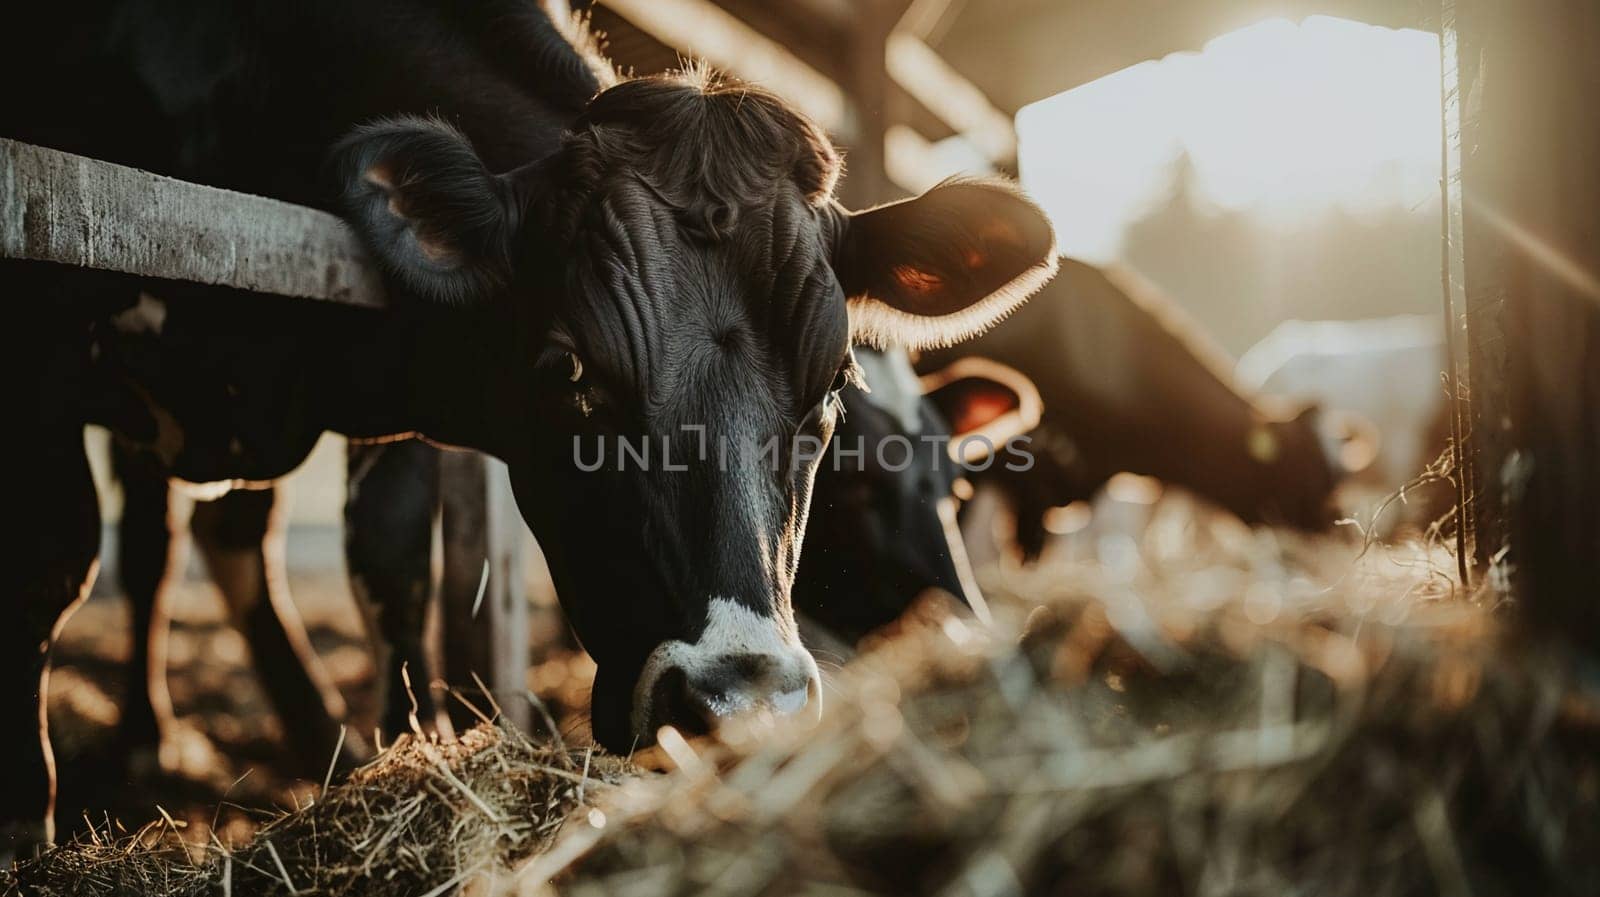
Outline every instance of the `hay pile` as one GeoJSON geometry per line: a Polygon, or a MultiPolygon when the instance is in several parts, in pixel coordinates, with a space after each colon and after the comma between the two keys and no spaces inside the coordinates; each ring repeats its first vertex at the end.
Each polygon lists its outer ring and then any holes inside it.
{"type": "Polygon", "coordinates": [[[842,675],[821,729],[746,752],[677,748],[686,770],[649,790],[625,787],[615,795],[608,832],[577,831],[555,856],[532,860],[527,879],[542,880],[573,854],[585,855],[556,876],[553,891],[569,897],[820,894],[1006,895],[1034,894],[1600,894],[1600,707],[1543,657],[1503,654],[1491,615],[1465,603],[1394,594],[1414,606],[1404,617],[1380,604],[1352,614],[1346,596],[1290,578],[1279,595],[1241,578],[1236,599],[1196,608],[1192,576],[1163,585],[1098,582],[1086,591],[1028,582],[1026,595],[1054,592],[1046,605],[1014,623],[1023,639],[988,638],[941,613],[926,613],[842,675]]]}
{"type": "Polygon", "coordinates": [[[230,849],[221,844],[187,845],[171,823],[154,823],[133,836],[116,841],[95,833],[0,875],[0,892],[53,897],[197,897],[201,895],[332,895],[364,897],[453,893],[458,885],[495,872],[546,847],[570,814],[617,782],[628,771],[625,762],[588,751],[537,746],[515,730],[483,724],[450,743],[408,736],[309,805],[266,824],[246,846],[230,849]]]}
{"type": "Polygon", "coordinates": [[[1287,894],[1600,894],[1600,690],[1575,678],[1560,658],[1511,646],[1494,611],[1448,593],[1448,581],[1407,572],[1399,585],[1348,575],[1306,575],[1292,565],[1196,563],[1178,571],[1137,570],[1102,560],[989,583],[999,622],[986,634],[938,604],[927,604],[828,681],[825,719],[810,731],[730,732],[724,744],[668,738],[659,753],[673,774],[637,777],[616,759],[537,746],[510,731],[482,726],[453,746],[408,739],[306,808],[280,818],[239,849],[178,847],[174,833],[151,828],[133,843],[80,842],[20,868],[9,883],[24,894],[307,895],[650,897],[678,894],[758,895],[1287,894]]]}

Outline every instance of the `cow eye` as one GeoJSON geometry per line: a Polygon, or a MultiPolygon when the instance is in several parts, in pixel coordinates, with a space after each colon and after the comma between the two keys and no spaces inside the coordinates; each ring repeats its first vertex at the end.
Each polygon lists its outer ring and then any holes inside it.
{"type": "Polygon", "coordinates": [[[581,357],[574,353],[567,351],[565,369],[567,382],[572,392],[571,400],[575,408],[585,417],[590,417],[603,402],[602,392],[590,379],[586,378],[584,365],[581,357]]]}
{"type": "Polygon", "coordinates": [[[847,387],[860,383],[860,377],[859,370],[853,360],[847,360],[845,364],[839,368],[829,388],[830,393],[839,393],[847,387]]]}
{"type": "Polygon", "coordinates": [[[822,405],[829,413],[842,416],[844,409],[842,392],[846,387],[854,385],[859,386],[862,382],[860,371],[853,358],[847,356],[845,363],[837,370],[833,379],[823,400],[822,405]]]}
{"type": "Polygon", "coordinates": [[[552,382],[576,392],[588,389],[593,386],[592,380],[587,376],[584,362],[579,355],[568,349],[557,348],[548,351],[538,364],[538,368],[546,372],[552,382]]]}
{"type": "Polygon", "coordinates": [[[585,417],[591,416],[605,401],[604,392],[588,373],[583,359],[575,351],[560,345],[549,346],[541,355],[536,366],[547,378],[548,387],[561,397],[561,401],[571,406],[585,417]]]}

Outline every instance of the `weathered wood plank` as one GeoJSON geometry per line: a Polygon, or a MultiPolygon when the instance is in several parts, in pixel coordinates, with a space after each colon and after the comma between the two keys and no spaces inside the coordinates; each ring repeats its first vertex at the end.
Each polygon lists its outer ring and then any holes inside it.
{"type": "Polygon", "coordinates": [[[1504,563],[1523,624],[1543,643],[1568,643],[1600,657],[1600,466],[1600,212],[1600,119],[1594,115],[1595,89],[1600,83],[1600,9],[1588,0],[1459,0],[1459,55],[1464,72],[1474,62],[1477,76],[1466,88],[1462,183],[1472,386],[1480,489],[1495,488],[1493,503],[1479,502],[1479,543],[1492,525],[1505,533],[1504,563]]]}
{"type": "Polygon", "coordinates": [[[110,163],[0,138],[0,257],[35,260],[368,307],[384,306],[383,284],[354,237],[335,215],[275,200],[189,183],[110,163]]]}
{"type": "MultiPolygon", "coordinates": [[[[488,711],[473,680],[474,673],[483,680],[509,720],[526,729],[531,721],[531,708],[525,698],[530,657],[529,635],[530,619],[525,570],[525,526],[515,504],[505,464],[475,452],[449,451],[442,454],[440,467],[444,553],[442,588],[446,681],[488,711]]],[[[475,722],[457,702],[450,701],[451,720],[459,726],[475,722]]]]}
{"type": "MultiPolygon", "coordinates": [[[[1465,277],[1465,253],[1461,182],[1465,120],[1464,94],[1477,74],[1475,60],[1464,65],[1459,53],[1460,38],[1456,0],[1442,0],[1440,23],[1441,48],[1442,156],[1442,281],[1453,462],[1452,466],[1457,486],[1456,550],[1461,585],[1471,588],[1474,566],[1486,571],[1492,550],[1480,552],[1473,503],[1481,498],[1490,500],[1477,489],[1478,457],[1474,455],[1473,410],[1468,386],[1471,375],[1471,339],[1465,277]]],[[[1494,377],[1503,377],[1503,371],[1495,371],[1494,377]]]]}
{"type": "Polygon", "coordinates": [[[1509,587],[1506,578],[1508,497],[1502,475],[1513,448],[1507,388],[1508,363],[1504,338],[1506,299],[1502,278],[1501,244],[1475,217],[1469,225],[1468,194],[1464,184],[1486,178],[1485,158],[1477,153],[1480,140],[1484,30],[1487,24],[1484,5],[1466,0],[1447,0],[1442,18],[1443,63],[1449,91],[1446,96],[1446,192],[1455,218],[1450,235],[1454,309],[1461,319],[1453,321],[1458,363],[1454,385],[1465,399],[1456,422],[1462,439],[1459,475],[1463,489],[1465,550],[1476,568],[1489,575],[1490,584],[1502,590],[1509,587]]]}

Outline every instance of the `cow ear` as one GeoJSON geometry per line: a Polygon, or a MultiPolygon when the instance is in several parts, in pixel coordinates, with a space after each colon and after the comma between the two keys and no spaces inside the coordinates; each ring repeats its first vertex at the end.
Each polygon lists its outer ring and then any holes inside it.
{"type": "Polygon", "coordinates": [[[468,304],[489,298],[511,278],[511,245],[520,216],[520,192],[511,178],[490,173],[464,135],[445,123],[432,119],[402,118],[358,128],[336,148],[346,218],[383,268],[405,287],[428,300],[448,304],[468,304]]]}
{"type": "Polygon", "coordinates": [[[986,358],[969,357],[960,359],[945,368],[924,375],[920,378],[926,396],[932,401],[951,428],[950,451],[955,460],[971,463],[979,461],[1013,438],[1038,428],[1042,413],[1042,401],[1036,385],[1027,377],[1015,369],[986,358]]]}
{"type": "Polygon", "coordinates": [[[1044,213],[1008,182],[962,180],[940,184],[919,197],[847,215],[833,260],[835,272],[850,304],[853,338],[873,345],[900,344],[914,348],[947,345],[983,331],[1041,288],[1055,272],[1057,262],[1053,231],[1044,213]]]}

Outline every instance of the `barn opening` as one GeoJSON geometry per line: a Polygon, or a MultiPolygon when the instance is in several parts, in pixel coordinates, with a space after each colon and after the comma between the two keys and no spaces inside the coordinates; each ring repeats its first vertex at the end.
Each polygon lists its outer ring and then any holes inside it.
{"type": "Polygon", "coordinates": [[[1348,319],[1411,313],[1438,314],[1440,157],[1439,42],[1437,33],[1380,27],[1335,17],[1315,16],[1299,21],[1268,19],[1218,36],[1195,52],[1181,52],[1130,67],[1022,108],[1017,117],[1021,179],[1053,219],[1063,253],[1089,261],[1127,265],[1168,292],[1235,357],[1285,319],[1348,319]]]}
{"type": "MultiPolygon", "coordinates": [[[[1386,538],[1422,532],[1450,508],[1453,490],[1437,477],[1399,503],[1384,500],[1420,478],[1444,453],[1449,431],[1440,291],[1441,57],[1439,33],[1328,16],[1265,19],[1219,34],[1195,48],[1140,62],[1023,107],[1016,116],[1019,177],[1050,215],[1064,256],[1129,271],[1192,321],[1191,333],[1241,387],[1293,409],[1314,401],[1327,411],[1329,440],[1354,430],[1372,435],[1364,444],[1333,449],[1360,470],[1342,489],[1341,508],[1357,524],[1386,538]]],[[[957,145],[939,147],[952,162],[961,156],[957,145]]],[[[1080,526],[1052,526],[1065,535],[1080,526]]]]}

